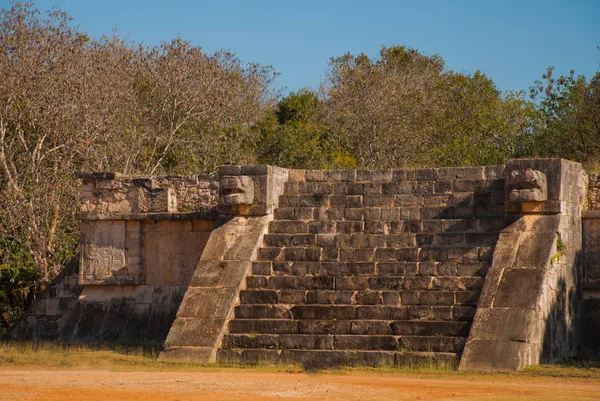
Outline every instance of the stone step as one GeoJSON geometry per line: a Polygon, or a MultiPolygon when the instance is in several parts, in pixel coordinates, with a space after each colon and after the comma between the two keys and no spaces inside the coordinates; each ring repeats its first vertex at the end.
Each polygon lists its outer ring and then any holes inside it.
{"type": "Polygon", "coordinates": [[[478,276],[485,277],[490,267],[490,262],[431,262],[427,261],[419,262],[342,262],[330,261],[308,262],[299,261],[293,262],[277,262],[263,261],[252,263],[252,274],[256,276],[305,276],[309,275],[320,276],[334,275],[343,276],[362,274],[368,274],[380,276],[455,276],[459,277],[470,276],[478,276]]]}
{"type": "MultiPolygon", "coordinates": [[[[294,235],[305,234],[355,234],[388,235],[409,233],[414,234],[441,234],[458,236],[458,234],[463,234],[461,240],[467,242],[475,238],[482,233],[488,233],[497,234],[505,223],[500,223],[495,220],[473,219],[452,220],[444,219],[438,220],[439,224],[434,224],[437,220],[427,219],[421,219],[417,216],[412,219],[374,220],[334,220],[330,219],[320,220],[289,220],[277,219],[269,223],[269,234],[290,234],[294,235]]],[[[427,236],[413,237],[418,240],[427,236]]]]}
{"type": "Polygon", "coordinates": [[[323,350],[380,350],[403,351],[440,352],[458,353],[462,352],[466,339],[465,337],[435,336],[405,336],[383,335],[352,335],[296,334],[258,334],[254,333],[234,334],[228,333],[223,337],[222,348],[228,349],[232,348],[255,349],[300,349],[323,350]]]}
{"type": "Polygon", "coordinates": [[[460,245],[411,247],[385,248],[349,248],[327,247],[263,247],[258,249],[258,261],[295,262],[341,261],[408,262],[431,261],[429,262],[451,261],[468,262],[491,261],[494,250],[493,246],[475,246],[458,244],[460,245]]]}
{"type": "Polygon", "coordinates": [[[299,290],[328,290],[361,291],[369,290],[382,291],[399,291],[403,290],[416,291],[480,291],[483,286],[485,278],[480,276],[455,277],[451,276],[380,276],[367,273],[360,275],[337,275],[322,276],[289,276],[285,275],[275,276],[247,276],[246,281],[247,289],[299,290]]]}
{"type": "Polygon", "coordinates": [[[281,206],[275,209],[274,214],[275,221],[301,221],[305,222],[328,221],[350,221],[383,222],[387,223],[405,221],[422,222],[422,232],[466,231],[470,232],[489,231],[498,231],[505,227],[506,223],[502,215],[497,216],[493,214],[489,216],[460,216],[455,218],[441,217],[439,209],[433,210],[423,208],[397,207],[290,207],[281,206]],[[432,218],[426,217],[433,214],[432,218]]]}
{"type": "Polygon", "coordinates": [[[289,172],[290,176],[289,181],[294,183],[307,182],[374,182],[379,183],[412,181],[430,181],[434,180],[445,181],[468,180],[495,180],[502,179],[504,172],[504,165],[494,166],[454,167],[411,169],[358,170],[308,170],[294,169],[289,172]]]}
{"type": "Polygon", "coordinates": [[[346,334],[371,335],[431,336],[467,337],[472,323],[463,321],[420,321],[400,320],[396,321],[384,320],[303,320],[281,319],[233,319],[229,325],[229,333],[234,334],[317,334],[346,334]]]}
{"type": "Polygon", "coordinates": [[[317,305],[321,304],[360,305],[399,305],[403,306],[412,305],[441,306],[476,306],[480,295],[480,291],[438,291],[428,290],[418,291],[412,290],[388,291],[364,290],[360,291],[346,290],[299,290],[295,289],[283,290],[248,289],[240,291],[240,304],[246,305],[267,304],[302,304],[317,305]]]}
{"type": "Polygon", "coordinates": [[[458,366],[458,359],[455,353],[416,352],[396,351],[346,350],[311,350],[289,349],[284,350],[268,349],[219,349],[217,353],[217,361],[221,363],[238,365],[243,364],[249,365],[276,364],[301,365],[307,370],[331,368],[342,366],[398,367],[423,367],[443,369],[448,368],[454,368],[458,366]]]}
{"type": "Polygon", "coordinates": [[[370,234],[359,233],[347,234],[268,234],[264,235],[264,247],[311,247],[334,248],[391,248],[437,246],[493,246],[497,241],[499,232],[475,232],[453,231],[451,232],[432,233],[370,234]]]}
{"type": "Polygon", "coordinates": [[[474,180],[461,180],[456,182],[431,180],[425,181],[413,181],[371,182],[341,182],[323,181],[289,182],[284,185],[284,195],[316,195],[362,195],[366,196],[397,195],[409,194],[424,197],[433,197],[446,198],[446,202],[452,202],[452,194],[472,193],[483,198],[487,195],[503,191],[504,181],[489,182],[474,180]]]}
{"type": "Polygon", "coordinates": [[[266,304],[242,304],[235,307],[235,319],[288,319],[311,320],[408,320],[431,321],[472,321],[476,310],[476,306],[435,306],[413,305],[396,306],[388,305],[304,305],[266,304]]]}
{"type": "MultiPolygon", "coordinates": [[[[331,211],[321,210],[325,213],[322,218],[326,216],[331,220],[339,219],[348,220],[347,213],[351,216],[350,220],[381,220],[373,217],[379,212],[366,209],[379,209],[381,214],[387,216],[391,220],[463,219],[484,218],[495,218],[499,219],[504,217],[504,192],[499,192],[495,194],[485,194],[487,199],[474,199],[482,194],[464,194],[442,195],[447,200],[442,200],[439,195],[426,198],[431,204],[423,205],[416,201],[413,194],[389,195],[309,195],[280,195],[279,200],[279,208],[305,208],[328,209],[331,211]],[[349,212],[344,211],[342,216],[337,209],[357,209],[349,212]],[[451,198],[458,195],[462,197],[453,202],[451,198]],[[362,212],[362,216],[357,215],[362,212]]],[[[294,219],[310,220],[308,211],[301,211],[298,215],[290,216],[294,219]]],[[[276,219],[282,218],[286,211],[281,211],[276,215],[276,219]]],[[[319,220],[314,210],[312,219],[319,220]]]]}

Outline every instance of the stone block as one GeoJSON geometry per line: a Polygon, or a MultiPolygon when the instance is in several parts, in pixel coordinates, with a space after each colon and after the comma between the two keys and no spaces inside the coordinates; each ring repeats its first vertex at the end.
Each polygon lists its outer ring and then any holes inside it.
{"type": "Polygon", "coordinates": [[[335,305],[297,305],[290,308],[294,319],[328,320],[351,320],[356,319],[357,314],[357,310],[355,306],[335,305]]]}
{"type": "Polygon", "coordinates": [[[361,276],[342,276],[338,277],[335,277],[335,290],[364,290],[369,288],[369,282],[367,277],[361,276]]]}
{"type": "Polygon", "coordinates": [[[346,207],[351,208],[358,208],[363,206],[363,196],[359,195],[353,195],[351,196],[347,196],[346,199],[346,207]]]}
{"type": "Polygon", "coordinates": [[[396,350],[398,347],[398,341],[394,336],[376,335],[335,335],[335,349],[370,350],[396,350]]]}
{"type": "MultiPolygon", "coordinates": [[[[343,209],[343,219],[353,221],[358,221],[363,220],[363,209],[361,208],[345,208],[347,209],[343,209]]],[[[338,220],[342,220],[340,219],[335,219],[338,220]]]]}
{"type": "Polygon", "coordinates": [[[267,288],[269,279],[265,276],[248,276],[246,279],[246,287],[250,289],[254,289],[267,288]]]}
{"type": "Polygon", "coordinates": [[[307,304],[352,304],[353,292],[351,291],[341,291],[337,290],[333,291],[329,290],[324,291],[320,290],[314,291],[307,291],[307,304]]]}
{"type": "Polygon", "coordinates": [[[339,259],[340,253],[340,249],[336,247],[329,246],[322,248],[322,260],[327,261],[335,261],[339,259]]]}
{"type": "Polygon", "coordinates": [[[461,359],[460,370],[475,370],[498,371],[516,371],[530,364],[532,360],[531,345],[524,342],[510,341],[500,341],[473,339],[468,342],[461,359]]]}
{"type": "Polygon", "coordinates": [[[332,184],[328,182],[301,182],[297,184],[299,193],[301,194],[320,195],[328,195],[332,193],[332,184]]]}
{"type": "Polygon", "coordinates": [[[475,316],[477,308],[473,306],[474,307],[464,306],[457,306],[452,308],[452,319],[459,321],[464,321],[471,322],[475,316]]]}
{"type": "Polygon", "coordinates": [[[355,297],[355,303],[359,305],[379,305],[383,304],[383,300],[381,292],[377,291],[368,290],[366,291],[360,291],[356,292],[355,297]]]}
{"type": "Polygon", "coordinates": [[[420,292],[418,291],[401,291],[400,295],[401,299],[401,304],[404,305],[419,305],[420,303],[420,292]]]}
{"type": "Polygon", "coordinates": [[[365,207],[390,207],[394,205],[395,196],[391,195],[385,195],[381,196],[373,195],[365,195],[363,201],[365,207]]]}
{"type": "Polygon", "coordinates": [[[422,291],[420,299],[422,305],[445,305],[450,306],[454,304],[454,293],[447,291],[422,291]]]}
{"type": "Polygon", "coordinates": [[[235,319],[293,319],[289,307],[284,305],[240,305],[235,307],[235,319]]]}
{"type": "Polygon", "coordinates": [[[431,280],[430,288],[434,290],[451,291],[457,289],[459,279],[454,277],[432,277],[431,280]]]}
{"type": "Polygon", "coordinates": [[[362,320],[407,320],[409,315],[409,311],[408,307],[402,306],[390,306],[384,305],[382,306],[378,305],[376,306],[358,306],[356,309],[357,319],[362,320]]]}
{"type": "Polygon", "coordinates": [[[281,259],[282,255],[282,248],[276,247],[264,247],[258,249],[258,257],[259,261],[277,261],[281,259]]]}
{"type": "Polygon", "coordinates": [[[411,336],[451,336],[464,337],[469,336],[470,324],[467,322],[443,321],[396,321],[391,323],[391,327],[394,335],[411,336]]]}
{"type": "Polygon", "coordinates": [[[226,334],[222,341],[222,347],[226,349],[233,348],[267,348],[275,349],[279,342],[279,336],[272,334],[226,334]]]}
{"type": "Polygon", "coordinates": [[[285,195],[280,195],[279,200],[279,206],[282,207],[300,207],[300,196],[298,195],[291,195],[283,194],[285,195]]]}
{"type": "Polygon", "coordinates": [[[456,276],[474,276],[485,277],[489,269],[489,264],[484,262],[477,262],[475,263],[461,263],[455,265],[456,269],[456,276]]]}
{"type": "Polygon", "coordinates": [[[432,284],[432,277],[408,276],[404,278],[403,285],[403,289],[408,290],[426,290],[430,288],[432,284]]]}
{"type": "Polygon", "coordinates": [[[177,319],[173,324],[166,342],[165,347],[178,346],[214,347],[220,333],[225,323],[225,319],[177,319]]]}
{"type": "Polygon", "coordinates": [[[240,293],[240,304],[276,304],[278,301],[278,292],[274,290],[241,290],[240,293]]]}
{"type": "Polygon", "coordinates": [[[280,290],[278,296],[278,303],[283,304],[302,304],[306,303],[307,291],[303,290],[280,290]]]}
{"type": "Polygon", "coordinates": [[[252,264],[248,261],[200,261],[197,266],[193,274],[190,284],[193,287],[224,287],[239,288],[243,279],[249,272],[252,264]]]}
{"type": "Polygon", "coordinates": [[[544,283],[545,269],[541,268],[532,269],[514,268],[508,268],[503,271],[502,277],[499,283],[496,295],[493,302],[494,307],[531,308],[535,308],[542,291],[542,288],[544,283]]]}
{"type": "Polygon", "coordinates": [[[369,278],[369,288],[373,290],[402,290],[405,279],[404,277],[385,277],[379,276],[381,277],[373,277],[369,278]]]}
{"type": "Polygon", "coordinates": [[[268,284],[268,288],[273,289],[295,289],[299,288],[300,278],[296,276],[273,276],[269,278],[268,284]]]}
{"type": "Polygon", "coordinates": [[[303,334],[299,335],[281,335],[279,338],[280,341],[279,346],[284,349],[288,350],[293,349],[327,350],[330,350],[334,348],[334,337],[329,335],[306,335],[303,334]]]}
{"type": "Polygon", "coordinates": [[[364,184],[363,185],[363,194],[366,195],[373,196],[378,195],[382,195],[382,184],[380,183],[366,183],[364,184]]]}
{"type": "Polygon", "coordinates": [[[316,182],[323,181],[325,180],[324,171],[320,170],[305,170],[305,178],[307,182],[316,182]]]}
{"type": "MultiPolygon", "coordinates": [[[[391,335],[392,333],[389,321],[363,320],[361,321],[352,321],[351,332],[354,335],[391,335]]],[[[344,342],[348,342],[345,339],[344,342]]]]}
{"type": "Polygon", "coordinates": [[[515,266],[520,267],[535,267],[544,268],[549,264],[553,252],[557,252],[554,246],[557,237],[556,234],[541,233],[533,232],[526,232],[521,234],[518,252],[516,257],[515,266]]]}
{"type": "Polygon", "coordinates": [[[281,233],[282,234],[293,234],[308,233],[308,224],[302,221],[288,220],[273,220],[269,225],[269,232],[275,234],[281,233]]]}
{"type": "Polygon", "coordinates": [[[377,264],[378,274],[386,276],[396,276],[413,275],[417,273],[417,263],[413,262],[379,262],[377,264]]]}
{"type": "Polygon", "coordinates": [[[274,214],[275,219],[286,220],[310,220],[313,218],[313,214],[314,208],[286,207],[280,207],[275,210],[275,216],[274,214]]]}
{"type": "Polygon", "coordinates": [[[480,293],[479,291],[456,291],[455,294],[455,305],[471,305],[476,306],[479,299],[480,293]]]}
{"type": "Polygon", "coordinates": [[[316,234],[334,234],[336,231],[336,221],[309,221],[308,224],[308,229],[309,233],[316,234]]]}
{"type": "Polygon", "coordinates": [[[396,291],[382,291],[383,304],[388,305],[401,305],[401,301],[400,292],[396,291]]]}
{"type": "Polygon", "coordinates": [[[381,221],[365,221],[364,224],[364,232],[368,234],[385,234],[387,230],[387,226],[385,222],[381,221]]]}
{"type": "Polygon", "coordinates": [[[339,233],[359,233],[364,231],[364,222],[362,221],[343,221],[341,222],[337,222],[336,227],[336,231],[339,233]]]}
{"type": "Polygon", "coordinates": [[[223,319],[227,318],[230,309],[237,295],[237,288],[199,288],[189,287],[177,313],[177,317],[204,319],[223,319]]]}
{"type": "Polygon", "coordinates": [[[299,333],[304,334],[350,334],[351,330],[351,320],[300,320],[299,323],[299,333]]]}

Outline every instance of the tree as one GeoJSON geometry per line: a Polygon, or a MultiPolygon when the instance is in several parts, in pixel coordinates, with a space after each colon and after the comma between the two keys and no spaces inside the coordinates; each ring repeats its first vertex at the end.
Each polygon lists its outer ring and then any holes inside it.
{"type": "Polygon", "coordinates": [[[257,143],[258,162],[291,168],[312,169],[341,168],[351,168],[355,166],[353,158],[342,150],[335,142],[323,120],[323,104],[316,93],[307,89],[302,89],[283,98],[269,116],[261,124],[259,130],[259,139],[257,143]]]}
{"type": "MultiPolygon", "coordinates": [[[[39,289],[57,274],[74,254],[78,240],[77,226],[73,216],[79,202],[79,186],[74,173],[81,170],[118,171],[127,174],[191,174],[214,171],[218,165],[229,162],[248,163],[255,160],[252,146],[255,122],[262,120],[274,101],[276,94],[271,84],[276,75],[270,67],[242,63],[233,53],[221,51],[209,56],[188,42],[178,39],[156,46],[145,47],[124,41],[115,36],[94,39],[72,27],[70,17],[58,10],[42,13],[31,4],[14,2],[11,8],[0,10],[0,284],[13,271],[37,271],[36,281],[26,284],[39,289]]],[[[10,293],[0,288],[6,298],[10,293]]]]}
{"type": "Polygon", "coordinates": [[[384,168],[410,166],[483,164],[501,162],[515,151],[517,138],[529,130],[525,111],[528,105],[521,95],[508,95],[505,99],[488,77],[478,71],[472,75],[459,74],[447,69],[440,56],[424,56],[416,50],[403,47],[382,47],[378,59],[371,59],[362,54],[356,56],[349,54],[331,59],[328,78],[323,87],[327,125],[339,143],[354,156],[358,165],[364,168],[384,168]]]}
{"type": "Polygon", "coordinates": [[[534,147],[536,153],[548,157],[561,157],[589,164],[596,164],[592,168],[597,168],[600,152],[600,72],[596,73],[589,81],[582,75],[576,76],[573,70],[568,76],[553,77],[554,70],[551,66],[543,76],[541,81],[536,81],[534,86],[530,88],[531,97],[538,101],[539,125],[536,131],[534,147]]]}

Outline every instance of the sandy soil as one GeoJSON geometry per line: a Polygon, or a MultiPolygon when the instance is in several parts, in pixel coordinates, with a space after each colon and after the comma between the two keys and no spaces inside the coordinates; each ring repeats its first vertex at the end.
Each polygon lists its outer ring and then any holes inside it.
{"type": "Polygon", "coordinates": [[[589,379],[555,378],[551,377],[464,376],[435,378],[430,376],[366,373],[337,374],[325,373],[315,374],[234,370],[206,372],[122,372],[91,370],[16,370],[0,369],[0,400],[46,401],[149,400],[183,401],[188,400],[337,400],[383,401],[391,400],[600,400],[600,381],[589,379]]]}

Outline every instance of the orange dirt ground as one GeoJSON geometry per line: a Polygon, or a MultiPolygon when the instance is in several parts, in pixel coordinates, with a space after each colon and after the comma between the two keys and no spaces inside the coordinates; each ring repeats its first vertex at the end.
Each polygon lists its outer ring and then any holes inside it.
{"type": "Polygon", "coordinates": [[[22,370],[0,369],[0,400],[40,401],[155,400],[175,401],[200,400],[204,401],[249,400],[358,400],[362,401],[413,400],[600,400],[600,381],[596,379],[493,375],[439,376],[411,374],[376,373],[320,373],[316,374],[275,372],[262,372],[258,370],[226,369],[217,371],[197,372],[176,371],[120,372],[97,370],[22,370]]]}

